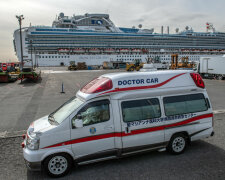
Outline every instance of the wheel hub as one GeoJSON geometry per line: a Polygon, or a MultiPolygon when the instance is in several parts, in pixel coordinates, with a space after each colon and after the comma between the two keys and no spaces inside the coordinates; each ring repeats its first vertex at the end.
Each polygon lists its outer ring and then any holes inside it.
{"type": "Polygon", "coordinates": [[[55,165],[56,168],[59,168],[61,165],[61,163],[57,162],[55,165]]]}
{"type": "Polygon", "coordinates": [[[65,172],[68,166],[66,158],[65,158],[62,156],[56,156],[54,157],[49,161],[48,166],[49,171],[53,174],[57,175],[61,174],[65,172]]]}
{"type": "Polygon", "coordinates": [[[174,139],[172,145],[173,150],[178,153],[179,152],[180,152],[184,149],[185,145],[185,141],[183,137],[178,137],[174,139]]]}

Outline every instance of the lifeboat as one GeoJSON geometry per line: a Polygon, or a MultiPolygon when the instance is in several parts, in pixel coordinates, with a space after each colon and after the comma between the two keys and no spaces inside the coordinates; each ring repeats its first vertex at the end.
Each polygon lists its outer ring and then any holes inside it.
{"type": "Polygon", "coordinates": [[[108,48],[103,50],[105,51],[103,52],[108,53],[112,53],[116,51],[112,48],[108,48]]]}
{"type": "Polygon", "coordinates": [[[143,54],[144,53],[148,53],[150,51],[146,49],[142,49],[143,54]]]}
{"type": "Polygon", "coordinates": [[[190,50],[189,49],[185,49],[182,51],[186,52],[190,52],[190,50]]]}
{"type": "Polygon", "coordinates": [[[58,52],[61,53],[67,53],[71,50],[67,49],[58,49],[58,52]]]}
{"type": "Polygon", "coordinates": [[[99,53],[100,51],[100,49],[96,48],[93,48],[89,49],[89,52],[94,53],[99,53]]]}
{"type": "Polygon", "coordinates": [[[72,50],[74,53],[85,53],[85,49],[80,48],[76,48],[72,50]]]}
{"type": "Polygon", "coordinates": [[[120,49],[120,52],[123,53],[128,53],[129,51],[129,49],[120,49]]]}
{"type": "Polygon", "coordinates": [[[140,53],[141,51],[141,49],[132,49],[132,52],[135,53],[140,53]]]}

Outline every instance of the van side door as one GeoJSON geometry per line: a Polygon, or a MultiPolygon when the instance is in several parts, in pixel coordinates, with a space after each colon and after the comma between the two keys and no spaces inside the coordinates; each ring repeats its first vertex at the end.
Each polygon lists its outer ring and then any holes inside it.
{"type": "Polygon", "coordinates": [[[154,98],[150,98],[120,101],[121,110],[122,138],[123,149],[123,153],[128,153],[132,151],[135,151],[147,149],[151,149],[156,147],[160,147],[164,145],[164,134],[163,123],[164,125],[160,104],[160,100],[159,96],[154,98]]]}
{"type": "Polygon", "coordinates": [[[73,153],[74,153],[77,160],[83,161],[100,158],[103,156],[109,156],[115,153],[114,132],[114,123],[112,111],[112,107],[109,99],[103,99],[101,100],[96,100],[88,103],[81,108],[71,119],[72,126],[71,133],[71,141],[73,153]],[[75,120],[79,114],[83,122],[83,127],[75,127],[75,120]]]}

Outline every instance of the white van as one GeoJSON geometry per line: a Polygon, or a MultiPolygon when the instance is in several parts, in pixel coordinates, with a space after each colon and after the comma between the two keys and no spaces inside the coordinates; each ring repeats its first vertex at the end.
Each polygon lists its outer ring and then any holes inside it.
{"type": "Polygon", "coordinates": [[[29,169],[39,170],[42,168],[46,170],[49,175],[56,177],[65,175],[71,168],[74,162],[77,164],[85,164],[114,158],[118,158],[129,155],[134,153],[152,150],[161,150],[167,148],[167,150],[173,154],[179,154],[183,152],[188,144],[192,141],[208,137],[213,135],[213,118],[212,107],[206,91],[204,83],[200,75],[192,71],[182,70],[169,70],[167,71],[137,72],[127,73],[115,73],[103,75],[93,80],[77,92],[76,96],[64,104],[51,114],[33,122],[29,128],[22,144],[24,158],[29,169]]]}

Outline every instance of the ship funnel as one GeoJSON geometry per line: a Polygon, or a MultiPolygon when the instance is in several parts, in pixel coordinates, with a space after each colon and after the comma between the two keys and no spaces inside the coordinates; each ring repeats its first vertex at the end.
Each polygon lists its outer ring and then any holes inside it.
{"type": "Polygon", "coordinates": [[[137,26],[141,29],[142,28],[142,24],[140,24],[137,26]]]}
{"type": "Polygon", "coordinates": [[[163,26],[161,26],[161,33],[163,36],[163,26]]]}
{"type": "Polygon", "coordinates": [[[169,26],[167,26],[167,34],[169,34],[169,26]]]}

